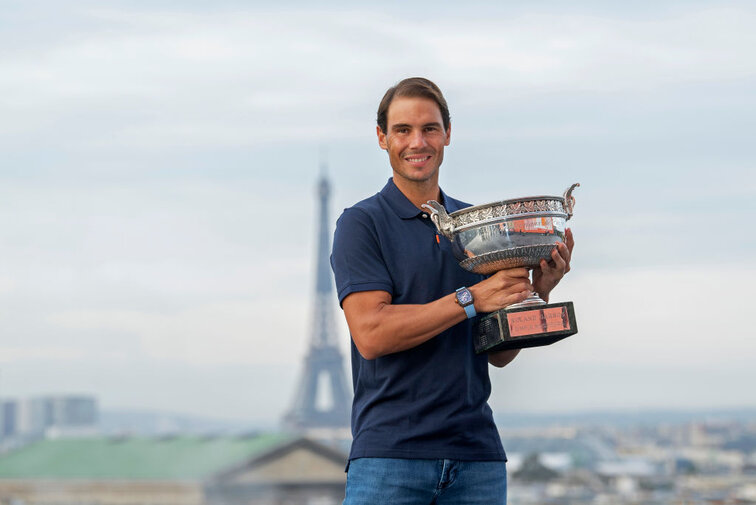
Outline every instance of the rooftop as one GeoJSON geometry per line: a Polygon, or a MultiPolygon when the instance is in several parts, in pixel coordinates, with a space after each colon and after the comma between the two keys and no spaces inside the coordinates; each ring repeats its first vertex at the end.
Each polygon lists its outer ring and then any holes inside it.
{"type": "Polygon", "coordinates": [[[131,480],[200,480],[240,463],[272,450],[293,440],[291,436],[279,434],[267,434],[247,437],[209,437],[183,436],[156,438],[152,437],[88,438],[48,440],[41,440],[0,456],[0,479],[108,479],[131,480]]]}

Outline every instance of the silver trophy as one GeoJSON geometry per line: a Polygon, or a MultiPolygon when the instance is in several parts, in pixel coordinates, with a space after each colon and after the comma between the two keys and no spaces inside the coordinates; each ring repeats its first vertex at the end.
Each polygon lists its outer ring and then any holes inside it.
{"type": "MultiPolygon", "coordinates": [[[[566,222],[572,217],[575,200],[571,192],[580,185],[576,183],[569,187],[562,196],[540,196],[512,199],[470,207],[449,214],[441,204],[433,200],[421,206],[429,210],[431,218],[441,234],[451,241],[453,252],[461,267],[471,272],[482,274],[490,274],[503,269],[522,267],[531,268],[537,267],[542,259],[549,261],[553,250],[557,243],[565,240],[566,222]]],[[[475,340],[475,348],[478,353],[498,350],[548,345],[578,332],[572,302],[546,303],[535,292],[524,301],[480,318],[475,340]]]]}

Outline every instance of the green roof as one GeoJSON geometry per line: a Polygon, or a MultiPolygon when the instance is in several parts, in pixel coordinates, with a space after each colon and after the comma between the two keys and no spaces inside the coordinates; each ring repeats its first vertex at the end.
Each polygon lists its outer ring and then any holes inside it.
{"type": "Polygon", "coordinates": [[[201,480],[225,469],[253,458],[292,440],[290,436],[278,434],[269,434],[250,437],[229,437],[207,438],[185,436],[166,438],[90,438],[41,440],[0,456],[0,479],[114,479],[137,480],[201,480]]]}

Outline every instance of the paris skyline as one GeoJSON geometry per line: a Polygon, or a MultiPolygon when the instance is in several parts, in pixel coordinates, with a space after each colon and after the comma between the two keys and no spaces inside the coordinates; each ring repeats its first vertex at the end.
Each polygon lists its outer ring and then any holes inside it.
{"type": "MultiPolygon", "coordinates": [[[[452,114],[452,136],[441,171],[441,186],[448,194],[473,204],[533,194],[559,194],[573,182],[581,182],[572,226],[577,240],[572,270],[551,297],[574,301],[580,334],[556,345],[522,354],[512,366],[492,373],[494,410],[519,411],[756,406],[748,385],[756,381],[749,310],[756,274],[750,225],[756,216],[756,158],[752,145],[756,81],[752,4],[737,1],[645,2],[623,7],[582,1],[566,6],[553,2],[494,5],[479,1],[464,9],[437,8],[425,1],[411,7],[361,8],[327,2],[318,8],[221,2],[211,7],[197,3],[35,2],[7,2],[0,39],[9,50],[0,55],[0,345],[0,397],[53,393],[90,393],[102,398],[103,408],[134,407],[273,423],[290,407],[308,343],[314,283],[316,224],[315,187],[323,159],[333,187],[332,222],[343,208],[378,191],[390,175],[388,161],[375,140],[375,109],[385,89],[407,75],[424,75],[437,82],[446,95],[452,114]]],[[[334,298],[342,350],[347,357],[348,333],[334,298]]]]}

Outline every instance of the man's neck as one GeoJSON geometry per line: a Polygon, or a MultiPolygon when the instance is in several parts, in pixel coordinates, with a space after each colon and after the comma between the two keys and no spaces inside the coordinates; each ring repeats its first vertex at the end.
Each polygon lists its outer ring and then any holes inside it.
{"type": "Polygon", "coordinates": [[[437,178],[430,180],[421,182],[411,181],[396,176],[394,174],[394,182],[397,187],[411,203],[420,209],[422,204],[426,203],[430,200],[435,200],[440,201],[440,190],[437,178]]]}

